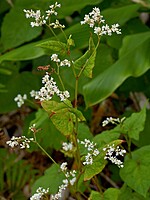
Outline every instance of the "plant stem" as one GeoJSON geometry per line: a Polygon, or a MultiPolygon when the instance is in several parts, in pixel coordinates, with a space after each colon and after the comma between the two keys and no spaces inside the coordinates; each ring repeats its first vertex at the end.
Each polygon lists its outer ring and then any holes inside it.
{"type": "Polygon", "coordinates": [[[34,137],[34,141],[41,150],[50,158],[52,162],[58,166],[58,165],[55,161],[46,151],[37,141],[36,138],[35,133],[33,133],[34,137]]]}
{"type": "Polygon", "coordinates": [[[60,28],[60,29],[64,36],[67,42],[67,40],[68,40],[66,35],[62,28],[60,28]]]}
{"type": "Polygon", "coordinates": [[[65,92],[65,88],[62,80],[60,74],[59,65],[57,63],[57,73],[56,73],[58,77],[62,87],[65,92]]]}
{"type": "Polygon", "coordinates": [[[49,157],[54,164],[58,165],[54,160],[45,150],[37,141],[36,143],[41,150],[49,157]]]}
{"type": "Polygon", "coordinates": [[[38,105],[33,103],[31,100],[27,99],[25,100],[31,108],[38,110],[39,108],[39,106],[38,105]]]}
{"type": "Polygon", "coordinates": [[[131,158],[132,157],[131,150],[131,138],[127,137],[129,136],[124,135],[126,141],[128,146],[129,157],[131,158]]]}
{"type": "Polygon", "coordinates": [[[96,176],[95,175],[92,179],[93,182],[97,188],[100,193],[102,193],[102,189],[101,188],[98,180],[96,176]]]}
{"type": "Polygon", "coordinates": [[[78,98],[77,100],[78,94],[78,77],[76,77],[75,84],[75,100],[74,107],[77,108],[77,104],[78,98]]]}

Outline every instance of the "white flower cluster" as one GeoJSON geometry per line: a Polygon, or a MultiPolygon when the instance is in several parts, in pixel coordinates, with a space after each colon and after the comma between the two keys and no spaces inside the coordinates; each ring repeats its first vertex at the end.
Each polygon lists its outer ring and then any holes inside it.
{"type": "Polygon", "coordinates": [[[30,23],[31,25],[31,27],[35,27],[42,26],[42,25],[47,23],[46,22],[44,15],[42,17],[41,15],[41,11],[39,10],[35,11],[31,10],[33,9],[29,10],[24,9],[23,12],[24,10],[26,18],[34,18],[35,20],[35,21],[30,23]]]}
{"type": "Polygon", "coordinates": [[[30,196],[30,200],[42,200],[43,195],[45,195],[49,192],[49,188],[45,189],[41,187],[39,187],[36,191],[36,192],[31,198],[30,196]]]}
{"type": "Polygon", "coordinates": [[[7,144],[12,148],[19,146],[20,148],[21,149],[30,148],[30,142],[34,140],[33,138],[27,138],[24,136],[22,136],[18,137],[14,136],[10,139],[12,140],[7,141],[6,144],[7,144]]]}
{"type": "Polygon", "coordinates": [[[63,142],[62,147],[63,150],[66,151],[71,151],[73,148],[73,143],[72,142],[70,143],[63,142]]]}
{"type": "Polygon", "coordinates": [[[55,94],[59,97],[61,101],[65,101],[66,99],[70,97],[70,95],[68,91],[60,91],[58,87],[54,81],[54,80],[51,76],[51,79],[49,75],[46,71],[46,75],[42,78],[42,83],[45,85],[39,90],[41,91],[36,91],[32,90],[30,93],[31,97],[35,97],[33,98],[38,99],[41,101],[48,100],[52,99],[53,95],[55,94]]]}
{"type": "Polygon", "coordinates": [[[71,66],[71,62],[70,61],[66,59],[62,61],[59,60],[61,59],[59,59],[57,54],[52,54],[51,59],[53,61],[57,63],[61,62],[60,63],[60,66],[66,66],[70,67],[71,66]]]}
{"type": "Polygon", "coordinates": [[[50,9],[46,11],[47,16],[46,17],[47,20],[51,15],[55,14],[54,15],[56,16],[58,14],[55,9],[58,8],[62,7],[61,6],[61,3],[60,5],[57,1],[55,4],[49,6],[50,9]]]}
{"type": "Polygon", "coordinates": [[[27,95],[25,93],[23,96],[19,94],[14,98],[14,102],[15,100],[17,102],[17,106],[20,107],[24,104],[24,100],[28,99],[27,98],[27,95]]]}
{"type": "MultiPolygon", "coordinates": [[[[33,18],[36,20],[30,23],[32,27],[36,27],[41,26],[47,23],[45,22],[52,16],[50,15],[55,15],[55,17],[58,13],[56,12],[56,8],[60,8],[61,6],[62,5],[56,2],[55,4],[49,6],[50,9],[46,11],[46,17],[45,15],[41,15],[41,11],[39,10],[33,11],[32,9],[30,10],[23,9],[25,10],[23,10],[25,13],[26,18],[33,18]]],[[[65,26],[60,24],[58,20],[56,20],[56,22],[49,25],[52,26],[54,27],[52,28],[64,28],[65,26]]]]}
{"type": "Polygon", "coordinates": [[[68,171],[67,168],[67,162],[63,162],[65,163],[62,163],[60,167],[61,171],[65,174],[66,178],[66,179],[63,180],[63,184],[60,186],[59,187],[58,193],[54,195],[51,195],[51,200],[57,200],[62,197],[62,193],[64,189],[65,190],[68,186],[70,183],[70,185],[74,185],[74,184],[76,180],[76,172],[75,170],[71,171],[68,171]]]}
{"type": "Polygon", "coordinates": [[[122,161],[117,158],[117,156],[124,156],[124,155],[126,152],[126,150],[122,149],[121,150],[119,146],[115,147],[114,143],[113,145],[110,146],[109,144],[107,147],[103,148],[103,151],[107,152],[106,153],[105,157],[104,158],[104,159],[108,159],[109,160],[113,163],[117,165],[119,168],[123,168],[123,166],[124,166],[122,161]]]}
{"type": "Polygon", "coordinates": [[[98,153],[100,153],[98,149],[95,148],[96,144],[97,143],[94,143],[87,139],[83,140],[85,141],[77,141],[79,142],[84,145],[84,146],[88,151],[88,153],[85,157],[85,162],[84,160],[83,165],[92,165],[93,163],[93,156],[96,156],[100,154],[98,153]]]}
{"type": "Polygon", "coordinates": [[[114,124],[118,124],[122,123],[125,119],[125,117],[122,118],[122,119],[110,117],[109,118],[105,118],[107,119],[103,121],[102,124],[103,127],[110,123],[114,124]]]}
{"type": "Polygon", "coordinates": [[[92,13],[91,11],[88,15],[86,14],[84,18],[84,21],[81,21],[81,25],[86,24],[87,24],[91,27],[94,28],[94,33],[98,35],[107,35],[111,36],[113,32],[118,33],[116,34],[121,34],[121,29],[119,29],[119,25],[118,23],[116,24],[111,25],[111,26],[110,28],[108,24],[105,24],[105,19],[104,21],[103,17],[100,12],[100,9],[95,7],[94,9],[93,7],[92,13]],[[100,25],[103,24],[105,25],[100,25]]]}
{"type": "Polygon", "coordinates": [[[35,132],[36,130],[36,126],[35,128],[36,124],[32,124],[29,128],[29,129],[31,132],[35,132]]]}
{"type": "Polygon", "coordinates": [[[59,20],[56,19],[55,23],[51,23],[48,25],[53,26],[54,29],[59,28],[65,28],[65,25],[60,24],[59,20]]]}

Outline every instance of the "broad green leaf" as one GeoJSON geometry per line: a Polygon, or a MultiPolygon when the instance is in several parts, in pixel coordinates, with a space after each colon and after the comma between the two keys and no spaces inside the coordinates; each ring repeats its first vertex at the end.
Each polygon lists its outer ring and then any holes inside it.
{"type": "Polygon", "coordinates": [[[50,52],[54,52],[58,54],[66,55],[67,53],[67,46],[66,44],[59,41],[50,40],[48,41],[47,41],[37,45],[39,47],[41,47],[46,50],[50,53],[50,52]]]}
{"type": "Polygon", "coordinates": [[[92,189],[92,191],[89,198],[87,199],[90,200],[103,200],[104,199],[102,194],[100,192],[94,191],[92,189]]]}
{"type": "Polygon", "coordinates": [[[137,142],[136,140],[136,145],[140,147],[142,146],[149,145],[150,145],[150,136],[149,132],[150,128],[150,122],[149,124],[150,118],[150,111],[148,110],[147,109],[146,115],[146,119],[144,129],[140,134],[139,136],[139,140],[137,142]]]}
{"type": "Polygon", "coordinates": [[[121,200],[133,199],[131,200],[150,200],[150,197],[146,197],[146,198],[135,192],[133,192],[133,190],[125,184],[124,184],[122,188],[120,189],[120,193],[118,199],[118,200],[122,199],[121,200]]]}
{"type": "Polygon", "coordinates": [[[76,11],[80,11],[83,8],[88,5],[94,5],[98,4],[104,0],[97,0],[93,1],[89,0],[81,0],[83,1],[78,0],[74,1],[67,0],[63,1],[65,0],[60,0],[59,3],[61,3],[62,7],[61,5],[61,12],[59,12],[59,16],[60,18],[70,15],[74,12],[76,11]]]}
{"type": "Polygon", "coordinates": [[[93,69],[93,76],[94,78],[98,75],[104,71],[114,63],[113,54],[113,50],[114,49],[110,48],[111,47],[105,44],[101,43],[100,43],[99,47],[97,49],[95,63],[95,67],[93,69]]]}
{"type": "Polygon", "coordinates": [[[96,54],[96,50],[92,37],[90,37],[89,42],[89,48],[83,56],[82,56],[74,62],[74,63],[75,68],[82,70],[83,70],[84,75],[90,78],[92,78],[92,71],[94,67],[95,63],[96,54]]]}
{"type": "Polygon", "coordinates": [[[78,128],[78,139],[80,140],[84,140],[85,138],[91,140],[92,140],[93,136],[88,126],[84,123],[79,123],[78,128]]]}
{"type": "Polygon", "coordinates": [[[111,24],[109,25],[116,23],[114,24],[119,23],[121,25],[125,24],[129,19],[133,18],[138,16],[138,12],[137,12],[140,7],[141,6],[137,4],[134,4],[130,5],[124,6],[117,8],[110,8],[102,11],[102,15],[103,15],[106,21],[106,23],[111,24]]]}
{"type": "Polygon", "coordinates": [[[127,118],[123,123],[122,129],[122,133],[127,134],[128,134],[129,137],[136,140],[139,140],[139,135],[141,131],[143,131],[146,118],[146,107],[144,107],[141,111],[137,113],[134,113],[130,116],[132,117],[127,118]]]}
{"type": "Polygon", "coordinates": [[[104,200],[112,200],[112,198],[113,196],[113,200],[118,200],[118,197],[120,193],[120,190],[116,188],[108,188],[104,193],[104,200]]]}
{"type": "Polygon", "coordinates": [[[132,156],[131,158],[127,158],[124,163],[124,169],[123,167],[120,171],[120,175],[123,181],[130,187],[138,193],[143,196],[146,197],[146,195],[150,187],[150,172],[149,168],[150,164],[150,146],[145,146],[141,148],[133,152],[132,151],[132,156]]]}
{"type": "MultiPolygon", "coordinates": [[[[53,148],[57,150],[61,148],[62,146],[62,141],[63,143],[66,139],[55,127],[51,121],[50,122],[49,117],[46,111],[42,109],[38,109],[38,110],[35,115],[35,119],[30,122],[30,126],[34,124],[35,124],[37,129],[41,129],[41,131],[40,131],[36,134],[37,140],[44,149],[53,148]]],[[[37,148],[38,148],[36,144],[32,144],[30,148],[30,151],[37,150],[37,148]]],[[[33,134],[29,131],[28,130],[26,136],[29,137],[29,134],[31,138],[32,137],[31,134],[33,134]]]]}
{"type": "Polygon", "coordinates": [[[98,156],[97,155],[95,159],[94,157],[93,164],[91,165],[87,165],[85,166],[84,179],[85,181],[89,180],[94,176],[97,174],[99,174],[104,168],[107,163],[106,159],[105,161],[104,159],[105,153],[103,150],[98,156]]]}
{"type": "MultiPolygon", "coordinates": [[[[85,167],[84,178],[85,182],[87,180],[89,180],[94,176],[102,171],[107,163],[107,162],[104,158],[106,153],[107,152],[103,151],[104,146],[100,148],[99,147],[100,154],[94,158],[93,159],[93,164],[91,165],[86,165],[85,167]]],[[[116,146],[122,143],[122,140],[116,140],[114,141],[113,141],[107,144],[106,146],[109,145],[111,146],[113,143],[115,147],[116,146]]]]}
{"type": "Polygon", "coordinates": [[[25,17],[23,10],[20,8],[14,7],[16,8],[11,9],[11,11],[7,14],[6,14],[3,22],[1,31],[2,35],[2,42],[5,50],[8,49],[18,46],[35,38],[40,34],[42,30],[41,27],[35,28],[31,28],[30,23],[25,17]]]}
{"type": "Polygon", "coordinates": [[[114,92],[128,77],[132,76],[137,77],[145,73],[150,67],[150,59],[149,55],[150,43],[150,36],[149,32],[144,32],[146,33],[142,33],[129,36],[125,37],[121,51],[121,56],[119,60],[106,70],[90,82],[84,86],[83,91],[84,89],[84,93],[85,101],[87,106],[91,106],[100,102],[106,98],[114,92]],[[128,43],[128,51],[125,51],[124,45],[126,47],[127,45],[128,43]]]}
{"type": "Polygon", "coordinates": [[[121,133],[121,131],[119,127],[120,126],[115,127],[114,129],[110,130],[103,131],[102,133],[98,134],[94,137],[93,141],[96,142],[99,147],[103,146],[113,141],[118,139],[121,133]]]}
{"type": "Polygon", "coordinates": [[[76,116],[80,119],[78,120],[84,120],[85,122],[85,119],[80,111],[74,111],[73,107],[72,109],[71,101],[70,103],[67,99],[65,102],[59,103],[55,101],[46,101],[42,102],[42,106],[48,113],[50,118],[57,129],[64,135],[68,135],[72,134],[74,127],[75,116],[76,116]]]}
{"type": "Polygon", "coordinates": [[[54,194],[57,193],[58,189],[59,186],[62,185],[62,182],[64,178],[65,178],[63,173],[62,173],[58,165],[53,164],[51,167],[46,170],[43,176],[42,176],[38,179],[37,179],[32,187],[32,194],[34,194],[39,187],[43,187],[45,189],[49,188],[49,190],[50,194],[54,194]]]}
{"type": "Polygon", "coordinates": [[[10,51],[11,52],[8,52],[0,56],[0,63],[5,60],[17,61],[24,60],[29,60],[37,58],[45,54],[44,50],[42,48],[35,46],[40,43],[38,42],[33,42],[33,43],[25,45],[10,51]]]}

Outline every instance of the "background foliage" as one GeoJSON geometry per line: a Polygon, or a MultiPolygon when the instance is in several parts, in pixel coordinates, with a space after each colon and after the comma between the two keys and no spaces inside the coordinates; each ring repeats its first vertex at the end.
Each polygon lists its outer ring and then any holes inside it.
{"type": "MultiPolygon", "coordinates": [[[[111,199],[113,195],[116,200],[123,199],[146,200],[150,199],[149,189],[150,185],[149,159],[150,155],[150,142],[149,126],[150,114],[149,110],[141,110],[146,98],[150,98],[150,32],[149,27],[150,21],[149,17],[150,1],[144,0],[140,3],[136,3],[130,0],[97,0],[93,1],[87,0],[60,0],[62,7],[59,13],[58,18],[65,24],[66,28],[65,32],[67,36],[72,35],[75,45],[71,50],[73,58],[76,59],[83,55],[88,48],[90,35],[95,39],[91,29],[86,26],[81,26],[80,22],[83,18],[85,14],[92,10],[95,6],[100,8],[102,13],[108,24],[119,23],[122,30],[122,35],[103,36],[97,51],[95,65],[93,69],[92,78],[82,76],[79,85],[79,94],[81,98],[81,104],[78,108],[83,111],[88,124],[79,126],[79,139],[90,138],[97,142],[99,146],[103,145],[119,138],[121,134],[125,134],[131,142],[131,153],[125,157],[125,166],[122,170],[113,169],[111,165],[107,167],[110,172],[110,178],[115,182],[119,183],[121,189],[106,187],[103,196],[94,190],[88,199],[111,199]],[[96,112],[93,114],[93,110],[106,101],[109,97],[115,105],[116,112],[110,113],[98,114],[98,127],[104,117],[111,115],[119,116],[123,115],[128,117],[124,124],[125,128],[117,127],[111,130],[106,130],[100,134],[103,129],[101,128],[96,131],[95,123],[92,118],[96,112]],[[136,111],[140,111],[139,113],[131,114],[136,111]]],[[[25,136],[29,136],[28,127],[31,124],[36,123],[38,128],[42,128],[42,132],[37,137],[43,147],[50,153],[60,150],[62,142],[67,140],[54,126],[49,120],[48,115],[41,108],[37,111],[29,105],[21,111],[17,107],[14,98],[18,93],[23,94],[40,88],[43,72],[37,70],[38,66],[50,64],[50,58],[51,54],[56,52],[59,48],[54,50],[54,44],[50,44],[48,49],[41,48],[45,44],[54,38],[46,27],[31,28],[29,22],[25,17],[23,9],[38,9],[45,10],[55,1],[47,0],[0,0],[0,25],[1,29],[0,36],[0,111],[1,117],[9,114],[11,122],[11,112],[18,112],[22,116],[21,121],[21,130],[25,136]]],[[[36,165],[24,164],[29,158],[19,161],[13,166],[14,159],[17,159],[18,155],[14,158],[8,151],[0,148],[0,158],[7,154],[8,158],[6,163],[0,163],[5,168],[0,173],[0,195],[15,199],[25,199],[20,190],[34,182],[33,193],[39,184],[44,180],[46,185],[51,183],[47,183],[47,178],[46,173],[51,181],[56,170],[54,166],[47,165],[41,169],[37,169],[37,175],[43,175],[39,180],[35,174],[36,165]],[[26,179],[20,185],[23,175],[26,174],[26,179]],[[44,174],[42,172],[48,167],[44,174]],[[24,169],[21,173],[20,168],[24,169]],[[6,175],[7,181],[4,180],[6,175]],[[19,172],[19,176],[15,175],[19,172]]],[[[71,94],[71,100],[73,101],[74,86],[73,75],[68,69],[64,69],[62,76],[66,86],[71,94]]],[[[1,121],[0,128],[6,128],[8,132],[8,136],[12,136],[13,129],[8,130],[7,125],[1,121]]],[[[54,187],[51,192],[56,192],[60,180],[55,180],[54,187]]],[[[31,154],[39,149],[33,144],[28,153],[31,154]]],[[[91,175],[87,169],[84,179],[88,179],[91,175]]],[[[56,31],[59,38],[64,42],[63,35],[56,31]]],[[[76,67],[80,64],[80,60],[77,60],[76,67]]],[[[98,174],[101,170],[95,166],[98,174]]],[[[61,160],[58,153],[57,158],[61,160]]]]}

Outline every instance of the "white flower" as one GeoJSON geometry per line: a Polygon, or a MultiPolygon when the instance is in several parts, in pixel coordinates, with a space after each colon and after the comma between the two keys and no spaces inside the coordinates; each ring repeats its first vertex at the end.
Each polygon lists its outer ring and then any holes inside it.
{"type": "Polygon", "coordinates": [[[33,124],[29,127],[29,129],[30,131],[35,132],[36,128],[34,127],[37,125],[33,124]]]}
{"type": "Polygon", "coordinates": [[[93,8],[92,12],[90,12],[87,16],[87,13],[84,17],[84,21],[81,21],[81,25],[86,24],[87,24],[92,28],[94,28],[94,33],[100,36],[103,35],[107,35],[111,36],[113,34],[111,33],[121,34],[121,29],[119,29],[119,25],[118,23],[116,24],[111,25],[111,29],[107,23],[106,25],[105,23],[105,19],[104,21],[103,17],[100,12],[100,9],[95,7],[96,8],[93,8]],[[105,25],[102,26],[101,24],[105,24],[105,25]]]}
{"type": "Polygon", "coordinates": [[[83,162],[83,165],[92,165],[93,163],[93,159],[92,154],[88,153],[85,157],[85,162],[83,162]]]}
{"type": "Polygon", "coordinates": [[[30,148],[29,144],[31,144],[29,143],[35,139],[31,138],[27,138],[24,136],[16,137],[14,136],[10,139],[12,140],[10,140],[5,143],[7,144],[12,148],[19,146],[20,148],[21,149],[30,148]]]}
{"type": "Polygon", "coordinates": [[[16,101],[18,106],[19,107],[20,107],[24,104],[24,100],[28,99],[27,98],[27,95],[25,93],[23,96],[19,94],[14,98],[14,101],[16,101]]]}
{"type": "Polygon", "coordinates": [[[71,62],[66,59],[60,62],[60,66],[66,66],[70,67],[71,66],[71,62]]]}
{"type": "Polygon", "coordinates": [[[46,24],[46,21],[44,16],[45,15],[41,16],[41,11],[39,10],[34,11],[32,10],[27,10],[25,9],[23,10],[25,13],[26,18],[33,18],[36,20],[33,22],[31,22],[31,27],[35,27],[36,25],[36,27],[41,26],[44,24],[46,24]]]}
{"type": "Polygon", "coordinates": [[[51,23],[50,26],[53,26],[54,29],[59,28],[65,28],[65,26],[59,23],[59,20],[56,20],[55,23],[51,23]]]}
{"type": "Polygon", "coordinates": [[[51,195],[51,200],[57,200],[62,197],[62,193],[64,189],[65,191],[68,186],[70,182],[70,185],[74,185],[74,184],[76,181],[76,172],[75,170],[69,171],[68,172],[67,166],[67,162],[63,162],[60,167],[60,168],[63,172],[66,178],[62,181],[62,185],[59,186],[59,190],[58,190],[57,194],[53,195],[51,195]]]}
{"type": "Polygon", "coordinates": [[[46,19],[47,19],[52,15],[54,14],[56,16],[58,14],[55,9],[58,8],[62,7],[61,6],[61,4],[60,4],[56,2],[56,3],[49,6],[50,10],[47,10],[46,12],[46,16],[47,14],[46,19]]]}
{"type": "Polygon", "coordinates": [[[62,147],[63,150],[67,151],[71,151],[73,148],[73,143],[72,142],[70,143],[63,142],[62,147]]]}
{"type": "Polygon", "coordinates": [[[52,54],[51,59],[53,61],[58,63],[59,61],[60,63],[60,59],[59,59],[57,54],[52,54]]]}
{"type": "Polygon", "coordinates": [[[124,155],[126,152],[126,150],[122,149],[121,150],[119,146],[115,147],[114,143],[112,146],[108,145],[107,147],[103,148],[103,151],[107,152],[106,153],[105,157],[104,158],[104,159],[108,159],[109,160],[113,163],[115,164],[120,168],[124,167],[123,166],[123,162],[116,157],[119,156],[124,156],[124,155]]]}
{"type": "Polygon", "coordinates": [[[49,192],[49,188],[45,189],[41,187],[39,187],[36,191],[36,192],[31,198],[30,196],[30,200],[42,200],[42,196],[48,193],[49,192]]]}
{"type": "Polygon", "coordinates": [[[60,167],[60,168],[62,171],[66,171],[67,169],[67,162],[63,162],[60,167]]]}
{"type": "Polygon", "coordinates": [[[77,141],[80,143],[84,145],[84,146],[88,151],[88,153],[85,157],[85,162],[84,160],[83,165],[92,165],[93,163],[93,156],[96,156],[100,154],[99,150],[95,148],[96,145],[97,144],[92,142],[88,139],[84,139],[84,141],[77,141]]]}
{"type": "MultiPolygon", "coordinates": [[[[53,78],[49,76],[48,72],[47,71],[45,75],[42,79],[42,83],[45,85],[38,91],[32,91],[30,92],[31,96],[35,98],[35,99],[39,99],[41,101],[48,100],[52,99],[52,98],[54,95],[55,94],[59,97],[61,101],[63,101],[70,97],[70,95],[68,91],[60,91],[53,78]]],[[[51,55],[53,56],[52,59],[58,59],[56,54],[51,55]]]]}
{"type": "Polygon", "coordinates": [[[76,181],[76,177],[75,177],[71,179],[70,182],[71,186],[72,184],[73,186],[76,181]]]}
{"type": "Polygon", "coordinates": [[[102,124],[103,127],[110,123],[118,125],[116,124],[118,124],[122,123],[125,119],[125,117],[122,118],[122,119],[110,117],[107,117],[109,118],[105,118],[107,119],[103,121],[102,124]]]}

